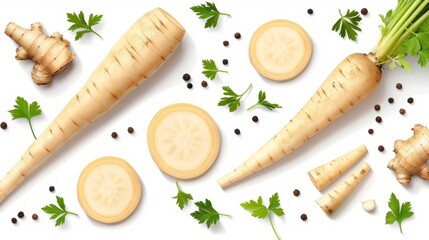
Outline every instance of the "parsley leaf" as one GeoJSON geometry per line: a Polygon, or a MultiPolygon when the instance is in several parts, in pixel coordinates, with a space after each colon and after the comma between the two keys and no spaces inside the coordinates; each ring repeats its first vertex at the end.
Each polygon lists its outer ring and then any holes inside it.
{"type": "Polygon", "coordinates": [[[179,186],[178,182],[176,179],[176,184],[178,192],[176,196],[172,197],[173,199],[177,199],[176,203],[182,211],[186,204],[187,206],[189,200],[193,200],[193,198],[191,194],[186,193],[182,191],[181,190],[179,186]]]}
{"type": "Polygon", "coordinates": [[[201,19],[207,19],[205,24],[205,28],[213,28],[217,26],[217,24],[218,20],[221,15],[230,16],[230,14],[224,13],[219,12],[215,4],[214,3],[206,2],[206,4],[197,5],[190,8],[192,11],[196,13],[200,20],[201,19]]]}
{"type": "Polygon", "coordinates": [[[257,218],[264,219],[268,216],[271,226],[278,240],[279,239],[280,239],[276,231],[271,218],[270,213],[271,212],[272,212],[279,217],[284,215],[284,212],[282,208],[280,208],[280,200],[277,192],[271,196],[269,200],[270,202],[268,208],[264,205],[263,204],[261,196],[258,197],[257,201],[251,200],[249,202],[245,202],[241,204],[240,204],[243,208],[244,209],[250,212],[252,216],[257,218]]]}
{"type": "Polygon", "coordinates": [[[205,202],[201,201],[196,202],[195,205],[198,207],[198,211],[194,211],[191,215],[193,218],[199,221],[199,225],[205,222],[207,226],[208,229],[212,225],[216,225],[219,219],[219,216],[231,216],[231,215],[219,213],[214,209],[210,200],[206,199],[205,202]]]}
{"type": "Polygon", "coordinates": [[[53,215],[49,218],[52,219],[56,219],[56,222],[55,227],[62,225],[65,223],[66,217],[69,214],[73,215],[78,216],[78,214],[72,212],[68,212],[65,208],[65,205],[64,200],[62,197],[56,196],[58,206],[54,205],[56,204],[51,204],[47,205],[41,209],[46,213],[49,214],[53,215]]]}
{"type": "Polygon", "coordinates": [[[240,100],[248,91],[252,85],[251,83],[246,90],[241,94],[239,95],[234,92],[229,86],[225,86],[221,88],[224,90],[224,97],[221,98],[218,104],[218,106],[223,106],[228,105],[229,109],[230,112],[234,112],[240,105],[240,100]]]}
{"type": "Polygon", "coordinates": [[[218,72],[228,73],[227,71],[221,70],[218,69],[214,60],[210,59],[208,60],[202,60],[202,62],[204,70],[202,73],[208,78],[212,80],[214,80],[218,72]]]}
{"type": "Polygon", "coordinates": [[[67,17],[68,17],[67,21],[74,24],[71,25],[68,30],[72,31],[73,33],[75,30],[82,29],[76,32],[75,41],[76,41],[82,38],[84,34],[91,33],[95,33],[98,37],[102,38],[99,34],[92,29],[93,26],[98,24],[101,20],[103,16],[104,15],[95,15],[91,13],[88,20],[88,24],[85,19],[84,14],[81,10],[78,16],[76,13],[67,13],[67,17]]]}
{"type": "Polygon", "coordinates": [[[359,23],[362,19],[359,13],[355,10],[351,11],[349,9],[345,15],[341,14],[341,10],[339,10],[340,17],[334,25],[333,24],[332,30],[336,32],[339,32],[340,35],[343,39],[346,35],[350,40],[355,41],[357,40],[357,31],[361,31],[361,30],[358,26],[359,23]]]}
{"type": "Polygon", "coordinates": [[[386,224],[392,224],[396,221],[399,225],[400,231],[402,234],[402,221],[414,215],[414,212],[411,211],[411,204],[410,202],[406,202],[401,205],[399,201],[396,197],[394,193],[392,193],[390,197],[390,199],[388,205],[391,210],[391,211],[387,212],[385,219],[386,220],[386,224]]]}
{"type": "Polygon", "coordinates": [[[258,95],[258,102],[247,109],[248,110],[249,110],[257,106],[262,106],[266,108],[271,111],[277,108],[281,108],[283,107],[279,105],[274,103],[271,103],[265,100],[266,98],[266,93],[264,91],[260,91],[258,95]]]}
{"type": "Polygon", "coordinates": [[[17,105],[13,105],[14,109],[8,111],[11,115],[12,116],[12,120],[23,118],[27,119],[28,122],[30,126],[30,128],[34,138],[36,139],[36,136],[33,129],[31,121],[32,118],[41,115],[42,112],[40,108],[40,105],[35,101],[30,104],[22,97],[18,96],[15,101],[17,105]]]}

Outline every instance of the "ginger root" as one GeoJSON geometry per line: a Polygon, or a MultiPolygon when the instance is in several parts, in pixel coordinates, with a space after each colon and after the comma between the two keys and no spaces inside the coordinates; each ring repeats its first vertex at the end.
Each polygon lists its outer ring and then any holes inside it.
{"type": "Polygon", "coordinates": [[[388,168],[396,172],[396,176],[398,181],[402,184],[406,185],[410,182],[413,175],[417,175],[423,179],[428,180],[429,178],[429,167],[426,162],[429,158],[429,129],[417,123],[413,129],[414,135],[405,141],[399,140],[395,141],[394,152],[396,153],[396,157],[389,162],[388,168]]]}
{"type": "Polygon", "coordinates": [[[6,26],[5,33],[20,46],[16,50],[16,60],[23,60],[32,59],[35,63],[32,72],[32,78],[35,83],[39,85],[49,84],[53,76],[59,73],[63,70],[74,60],[75,56],[70,49],[70,42],[64,39],[62,35],[56,32],[50,37],[43,34],[42,29],[42,23],[33,23],[30,30],[23,28],[12,22],[6,26]]]}

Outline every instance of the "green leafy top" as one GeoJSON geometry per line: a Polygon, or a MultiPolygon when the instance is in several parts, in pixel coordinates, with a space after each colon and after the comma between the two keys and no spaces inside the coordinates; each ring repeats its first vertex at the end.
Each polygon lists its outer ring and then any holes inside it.
{"type": "Polygon", "coordinates": [[[65,205],[64,200],[62,197],[56,196],[56,198],[58,206],[54,205],[56,204],[51,204],[47,205],[41,209],[46,213],[49,214],[53,215],[49,218],[52,219],[56,219],[56,222],[55,227],[62,225],[65,223],[66,217],[69,214],[73,215],[78,216],[77,214],[72,212],[68,212],[65,208],[65,205]]]}
{"type": "Polygon", "coordinates": [[[396,8],[388,11],[385,15],[380,15],[382,25],[380,25],[381,35],[380,39],[370,54],[371,54],[380,66],[388,64],[390,69],[394,69],[398,66],[405,69],[411,73],[410,63],[404,58],[409,55],[418,57],[418,64],[423,67],[427,65],[429,57],[429,0],[399,0],[396,8]]]}
{"type": "Polygon", "coordinates": [[[194,219],[198,220],[200,224],[204,223],[204,221],[209,229],[211,225],[216,225],[219,219],[219,216],[229,216],[231,215],[219,213],[214,209],[210,200],[206,199],[205,202],[201,201],[196,202],[195,204],[198,208],[198,211],[194,211],[191,215],[194,219]]]}
{"type": "Polygon", "coordinates": [[[204,70],[202,73],[208,78],[212,80],[214,80],[218,72],[228,73],[227,71],[223,70],[219,70],[216,65],[215,61],[211,59],[207,59],[209,60],[202,60],[202,62],[204,70]]]}
{"type": "Polygon", "coordinates": [[[396,221],[398,223],[400,229],[401,234],[402,232],[402,221],[414,215],[414,212],[411,211],[411,203],[409,202],[402,203],[402,205],[399,205],[401,204],[393,192],[390,197],[390,199],[388,205],[391,210],[391,211],[387,212],[386,217],[386,224],[392,224],[396,221]]]}
{"type": "Polygon", "coordinates": [[[172,197],[173,199],[177,199],[176,203],[182,211],[186,204],[187,206],[189,200],[193,200],[193,199],[192,195],[184,192],[180,189],[179,185],[177,180],[176,179],[176,184],[178,192],[176,196],[172,197]]]}
{"type": "Polygon", "coordinates": [[[346,35],[350,40],[355,41],[357,40],[357,32],[362,30],[357,26],[362,19],[359,13],[355,10],[349,11],[351,10],[347,10],[346,14],[344,16],[341,12],[341,10],[339,10],[340,17],[334,25],[333,24],[332,30],[338,32],[343,39],[346,35]]]}
{"type": "Polygon", "coordinates": [[[30,128],[35,139],[36,139],[36,136],[33,129],[31,121],[32,118],[41,115],[42,113],[40,106],[36,101],[34,101],[30,104],[22,97],[18,96],[15,101],[17,105],[13,105],[14,109],[8,111],[11,115],[12,116],[12,120],[23,118],[27,119],[28,123],[29,121],[30,128]]]}
{"type": "Polygon", "coordinates": [[[268,207],[266,207],[263,203],[262,198],[260,195],[257,200],[258,201],[250,200],[249,202],[245,202],[241,204],[240,204],[243,208],[244,209],[250,212],[252,216],[257,218],[264,219],[268,216],[271,226],[277,238],[280,239],[275,229],[270,216],[270,212],[272,212],[279,217],[284,215],[284,212],[282,208],[280,208],[280,200],[277,192],[270,197],[269,202],[270,202],[268,207]]]}
{"type": "Polygon", "coordinates": [[[251,83],[246,90],[241,94],[239,95],[234,92],[229,86],[225,86],[221,88],[225,91],[224,92],[223,95],[225,96],[221,98],[218,104],[218,106],[223,106],[228,105],[229,109],[230,112],[234,112],[240,105],[240,101],[242,97],[246,94],[252,85],[251,83]]]}
{"type": "Polygon", "coordinates": [[[264,91],[260,91],[258,95],[258,102],[247,109],[248,110],[249,110],[257,106],[262,106],[266,108],[271,111],[277,108],[281,108],[283,107],[278,104],[274,103],[271,103],[265,100],[266,98],[266,93],[264,91]]]}
{"type": "Polygon", "coordinates": [[[205,28],[215,28],[217,25],[218,20],[221,15],[230,16],[230,14],[224,13],[219,12],[215,4],[214,3],[206,2],[205,4],[197,5],[190,8],[193,12],[195,12],[200,19],[207,19],[206,23],[205,24],[205,28]]]}
{"type": "Polygon", "coordinates": [[[101,20],[103,16],[104,15],[95,15],[91,13],[88,20],[88,24],[85,19],[84,14],[81,10],[78,16],[76,13],[67,13],[67,17],[68,17],[67,21],[71,23],[73,23],[68,30],[72,31],[73,32],[76,30],[80,29],[82,30],[76,32],[75,41],[76,41],[82,38],[84,34],[91,33],[93,33],[102,38],[99,34],[92,29],[93,26],[98,24],[101,20]]]}

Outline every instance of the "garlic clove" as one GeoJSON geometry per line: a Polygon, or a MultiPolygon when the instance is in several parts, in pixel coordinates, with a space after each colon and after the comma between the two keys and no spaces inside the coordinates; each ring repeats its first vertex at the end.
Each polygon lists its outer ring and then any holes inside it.
{"type": "Polygon", "coordinates": [[[362,206],[365,211],[370,212],[374,211],[376,207],[376,203],[375,200],[371,199],[372,200],[367,200],[362,202],[362,206]]]}

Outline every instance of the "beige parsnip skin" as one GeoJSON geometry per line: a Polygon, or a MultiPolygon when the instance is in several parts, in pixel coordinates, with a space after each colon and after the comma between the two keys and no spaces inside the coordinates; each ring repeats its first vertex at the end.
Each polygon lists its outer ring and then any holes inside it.
{"type": "Polygon", "coordinates": [[[322,190],[330,184],[344,173],[359,160],[366,154],[367,150],[366,145],[362,145],[357,148],[333,160],[315,168],[308,172],[310,178],[314,185],[319,191],[322,190]]]}
{"type": "Polygon", "coordinates": [[[401,184],[406,185],[410,183],[412,175],[416,175],[420,177],[425,180],[429,180],[429,167],[427,163],[429,159],[429,129],[419,124],[416,124],[413,129],[414,135],[405,141],[399,140],[395,141],[394,150],[396,154],[395,158],[390,161],[388,165],[388,168],[395,171],[397,179],[401,184]]]}
{"type": "Polygon", "coordinates": [[[184,28],[170,15],[159,7],[143,15],[120,39],[92,74],[86,83],[64,108],[55,119],[27,150],[22,157],[0,182],[0,202],[42,163],[65,143],[70,140],[84,128],[115,106],[124,96],[151,76],[169,57],[181,42],[185,32],[184,28]]]}
{"type": "Polygon", "coordinates": [[[252,155],[243,163],[233,170],[218,180],[219,185],[224,188],[268,166],[294,151],[306,142],[314,135],[360,102],[378,86],[382,75],[381,69],[376,65],[375,61],[370,55],[356,53],[348,56],[338,65],[299,112],[272,138],[252,155]]]}
{"type": "Polygon", "coordinates": [[[61,33],[56,32],[51,36],[46,36],[43,32],[43,28],[41,23],[33,23],[30,30],[21,27],[12,22],[6,26],[5,33],[20,46],[16,50],[16,60],[25,60],[32,59],[35,63],[32,72],[32,78],[35,83],[39,85],[49,84],[53,76],[59,73],[67,67],[75,59],[75,55],[71,51],[70,46],[70,42],[62,37],[61,33]]]}
{"type": "Polygon", "coordinates": [[[319,206],[325,211],[325,213],[329,215],[333,213],[343,202],[353,191],[371,169],[369,163],[364,163],[350,176],[342,182],[338,184],[331,190],[322,196],[316,201],[319,206]]]}

